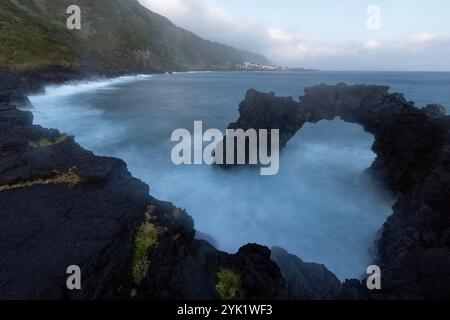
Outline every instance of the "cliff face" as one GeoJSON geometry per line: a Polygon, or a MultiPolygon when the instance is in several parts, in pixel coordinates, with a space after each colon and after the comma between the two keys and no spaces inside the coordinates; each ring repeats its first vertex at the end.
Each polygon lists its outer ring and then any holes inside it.
{"type": "Polygon", "coordinates": [[[288,297],[286,284],[277,266],[270,258],[270,249],[257,245],[247,245],[233,255],[220,252],[207,242],[195,239],[195,232],[192,219],[183,211],[168,203],[159,201],[149,196],[149,187],[131,176],[124,162],[118,159],[97,156],[81,148],[72,137],[33,124],[33,114],[16,109],[17,97],[25,97],[15,87],[10,75],[0,75],[4,81],[0,97],[0,299],[206,299],[225,298],[248,299],[280,299],[288,297]],[[76,265],[81,268],[82,290],[68,291],[66,284],[68,266],[76,265]]]}
{"type": "Polygon", "coordinates": [[[1,97],[0,106],[0,246],[1,263],[0,298],[13,299],[43,298],[47,299],[112,297],[116,288],[124,281],[122,274],[126,274],[129,267],[129,254],[133,247],[133,235],[137,225],[141,223],[148,200],[148,186],[130,176],[123,161],[116,159],[99,157],[79,147],[72,138],[61,134],[55,130],[48,130],[32,124],[32,113],[20,111],[1,97]],[[67,268],[71,265],[80,265],[83,279],[83,290],[79,292],[64,291],[67,268]]]}
{"type": "Polygon", "coordinates": [[[137,0],[4,0],[0,4],[0,67],[15,71],[40,70],[57,67],[73,70],[86,70],[103,74],[156,72],[176,70],[227,69],[234,67],[238,63],[249,61],[257,63],[268,64],[268,60],[263,56],[205,40],[190,32],[176,26],[166,18],[155,13],[141,6],[137,0]],[[71,5],[78,5],[82,11],[81,30],[68,30],[66,26],[67,15],[65,10],[71,5]]]}
{"type": "Polygon", "coordinates": [[[280,129],[280,145],[285,148],[287,143],[306,122],[315,123],[322,120],[331,120],[340,116],[344,121],[361,124],[366,131],[374,135],[375,139],[373,150],[377,156],[369,171],[394,193],[399,198],[393,208],[394,212],[382,228],[381,236],[377,243],[377,262],[382,270],[383,290],[369,294],[358,281],[348,281],[343,287],[342,298],[402,298],[409,299],[432,298],[446,298],[450,297],[450,146],[450,117],[444,115],[443,107],[436,105],[429,105],[420,110],[405,100],[401,94],[388,94],[388,87],[372,86],[349,86],[341,84],[336,86],[323,85],[305,89],[305,94],[298,103],[291,98],[279,98],[272,94],[260,93],[254,90],[248,91],[246,98],[240,105],[240,118],[234,123],[230,124],[229,128],[280,129]]]}

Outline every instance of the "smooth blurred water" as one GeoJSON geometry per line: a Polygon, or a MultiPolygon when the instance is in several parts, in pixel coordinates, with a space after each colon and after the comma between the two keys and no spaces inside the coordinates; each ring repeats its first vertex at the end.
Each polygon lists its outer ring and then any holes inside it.
{"type": "Polygon", "coordinates": [[[259,170],[244,169],[227,171],[207,166],[174,166],[169,155],[174,144],[169,141],[172,131],[181,127],[192,131],[194,120],[202,120],[205,128],[218,128],[223,130],[238,117],[238,103],[244,98],[246,90],[251,88],[297,98],[302,95],[305,87],[322,83],[335,84],[339,82],[390,85],[392,90],[404,93],[419,106],[429,103],[439,103],[450,107],[450,73],[322,72],[302,73],[216,72],[210,73],[185,73],[121,78],[101,82],[78,84],[49,88],[46,95],[30,97],[34,106],[35,123],[75,135],[78,143],[100,155],[116,156],[125,160],[133,174],[150,185],[152,195],[186,209],[194,218],[197,230],[209,234],[217,240],[220,249],[231,252],[250,242],[281,246],[305,260],[323,263],[341,278],[360,276],[371,262],[370,249],[378,231],[391,211],[392,200],[385,197],[362,173],[376,157],[370,149],[374,139],[357,125],[348,124],[338,120],[305,126],[290,143],[282,154],[279,174],[271,177],[259,176],[259,170]]]}

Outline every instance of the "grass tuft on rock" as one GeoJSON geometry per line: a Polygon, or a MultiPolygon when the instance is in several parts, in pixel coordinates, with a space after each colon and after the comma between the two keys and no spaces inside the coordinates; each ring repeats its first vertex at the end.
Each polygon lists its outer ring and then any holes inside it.
{"type": "Polygon", "coordinates": [[[242,288],[242,284],[240,274],[230,269],[224,268],[219,271],[218,276],[218,282],[216,286],[216,289],[219,295],[220,299],[225,300],[234,300],[238,299],[238,291],[242,288]]]}
{"type": "Polygon", "coordinates": [[[29,143],[32,147],[37,148],[41,148],[50,146],[54,145],[59,144],[66,141],[68,137],[67,135],[63,134],[61,135],[60,135],[55,139],[53,139],[51,140],[47,138],[43,138],[39,140],[35,141],[30,141],[29,143]]]}
{"type": "Polygon", "coordinates": [[[68,187],[73,187],[83,182],[83,179],[79,175],[75,173],[73,168],[67,171],[63,172],[58,172],[54,177],[48,178],[39,178],[32,180],[26,181],[22,181],[17,183],[6,185],[0,185],[0,192],[10,190],[16,189],[27,188],[35,186],[63,184],[70,186],[68,187]]]}
{"type": "Polygon", "coordinates": [[[135,239],[135,247],[132,268],[132,275],[133,279],[136,284],[140,284],[147,274],[150,265],[150,261],[148,257],[148,251],[156,245],[159,233],[158,228],[153,224],[146,222],[142,224],[137,233],[135,239]]]}

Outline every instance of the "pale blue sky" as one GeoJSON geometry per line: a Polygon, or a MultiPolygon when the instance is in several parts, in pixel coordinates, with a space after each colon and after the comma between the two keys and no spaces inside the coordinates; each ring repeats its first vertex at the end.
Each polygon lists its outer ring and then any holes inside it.
{"type": "Polygon", "coordinates": [[[311,1],[287,0],[138,0],[151,9],[168,17],[175,23],[208,39],[264,54],[278,64],[290,66],[301,66],[326,70],[417,70],[450,71],[450,4],[449,0],[317,0],[311,1]],[[371,30],[367,28],[367,8],[371,5],[378,5],[381,10],[381,30],[371,30]]]}
{"type": "Polygon", "coordinates": [[[376,33],[384,37],[403,36],[419,32],[444,33],[450,33],[450,0],[376,0],[316,0],[312,1],[290,0],[271,1],[257,0],[217,0],[216,3],[230,12],[234,12],[238,15],[245,16],[244,12],[250,12],[249,16],[258,21],[276,26],[289,25],[295,26],[309,33],[325,38],[331,39],[338,36],[344,39],[351,39],[357,36],[363,36],[370,32],[366,27],[366,10],[368,6],[375,4],[382,9],[382,29],[376,33]]]}

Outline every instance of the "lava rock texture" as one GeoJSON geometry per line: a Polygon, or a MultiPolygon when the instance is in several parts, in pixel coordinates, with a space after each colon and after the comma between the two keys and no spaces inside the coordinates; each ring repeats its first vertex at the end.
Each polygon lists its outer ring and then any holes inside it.
{"type": "MultiPolygon", "coordinates": [[[[323,85],[307,89],[300,102],[250,90],[240,106],[241,118],[229,128],[280,129],[281,146],[286,147],[288,142],[305,123],[340,117],[346,121],[360,124],[375,137],[374,150],[378,156],[368,171],[390,188],[397,198],[393,214],[381,229],[375,262],[382,267],[382,291],[372,292],[367,290],[362,279],[347,280],[343,285],[324,265],[307,263],[279,248],[268,248],[255,244],[247,244],[235,254],[222,253],[207,241],[197,239],[193,220],[185,211],[149,196],[149,186],[131,176],[123,160],[97,156],[79,146],[73,138],[54,129],[46,129],[33,124],[32,112],[18,110],[18,106],[32,109],[26,96],[27,92],[43,89],[41,80],[26,81],[10,73],[0,73],[0,257],[0,299],[224,299],[219,286],[235,299],[432,299],[450,298],[450,139],[449,134],[450,118],[445,116],[443,106],[431,105],[418,109],[399,94],[390,94],[387,87],[371,86],[323,85]],[[82,290],[68,290],[66,268],[75,264],[81,268],[82,290]],[[220,273],[225,269],[235,279],[221,279],[220,273]]],[[[57,82],[71,76],[63,72],[49,75],[57,82]]]]}
{"type": "MultiPolygon", "coordinates": [[[[305,94],[298,103],[291,98],[277,97],[272,93],[261,93],[254,90],[249,90],[239,109],[240,117],[236,122],[229,125],[229,129],[280,129],[280,147],[285,148],[288,142],[306,122],[313,123],[338,117],[347,122],[359,124],[376,138],[372,150],[378,155],[368,171],[389,189],[397,199],[393,211],[381,230],[381,235],[376,244],[377,256],[374,262],[382,268],[382,291],[368,292],[362,282],[354,279],[346,281],[338,297],[350,299],[437,299],[450,298],[450,117],[445,116],[445,109],[438,105],[429,105],[421,109],[406,100],[402,94],[389,92],[389,87],[338,84],[334,86],[321,85],[305,89],[305,94]]],[[[290,261],[288,270],[283,270],[286,263],[279,263],[283,274],[292,274],[295,261],[290,261]]],[[[298,286],[298,281],[290,281],[290,292],[298,286]]]]}
{"type": "Polygon", "coordinates": [[[286,283],[277,266],[270,258],[270,249],[254,244],[243,247],[234,255],[221,252],[204,240],[196,240],[193,220],[183,211],[168,203],[152,198],[147,185],[131,176],[125,163],[119,159],[97,156],[79,146],[73,138],[54,129],[46,129],[33,124],[32,112],[18,110],[17,106],[29,106],[23,90],[30,90],[29,83],[24,84],[12,74],[0,74],[0,200],[0,299],[191,299],[211,299],[222,298],[218,292],[219,272],[223,269],[232,270],[239,278],[240,282],[230,289],[235,299],[288,299],[286,283]],[[81,290],[68,290],[66,283],[68,266],[77,265],[81,270],[81,290]],[[140,230],[155,231],[140,239],[140,230]]]}

